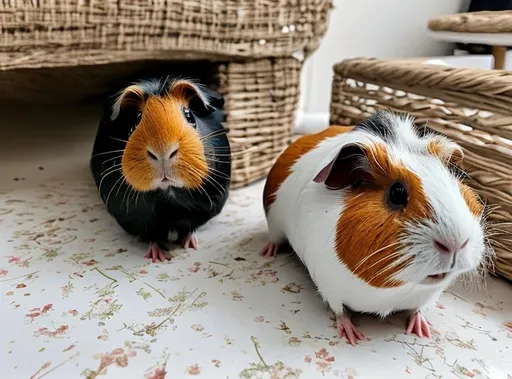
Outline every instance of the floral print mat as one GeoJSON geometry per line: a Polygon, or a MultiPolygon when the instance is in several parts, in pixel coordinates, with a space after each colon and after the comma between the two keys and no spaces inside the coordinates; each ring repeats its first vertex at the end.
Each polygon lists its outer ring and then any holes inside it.
{"type": "Polygon", "coordinates": [[[0,357],[2,378],[144,378],[151,379],[200,377],[217,378],[304,378],[327,377],[352,378],[512,378],[512,286],[504,281],[490,277],[484,290],[470,293],[458,285],[445,292],[436,305],[425,314],[434,327],[431,340],[404,335],[406,314],[398,314],[381,321],[374,317],[354,315],[354,322],[369,339],[354,347],[337,337],[332,313],[324,307],[304,269],[292,256],[285,254],[272,261],[259,257],[258,251],[266,241],[266,227],[261,204],[262,183],[233,192],[223,213],[199,232],[200,251],[173,250],[174,260],[154,265],[143,258],[147,247],[122,231],[106,212],[91,182],[84,179],[38,185],[31,187],[0,191],[0,271],[2,332],[0,357]]]}

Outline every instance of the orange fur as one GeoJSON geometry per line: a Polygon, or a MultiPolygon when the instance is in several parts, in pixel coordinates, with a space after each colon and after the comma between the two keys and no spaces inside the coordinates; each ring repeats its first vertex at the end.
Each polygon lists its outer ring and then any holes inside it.
{"type": "Polygon", "coordinates": [[[188,107],[189,103],[193,96],[198,95],[203,101],[205,103],[207,102],[205,97],[204,97],[199,89],[195,84],[190,82],[186,80],[178,80],[172,84],[171,92],[173,97],[183,100],[188,107]]]}
{"type": "Polygon", "coordinates": [[[377,145],[367,150],[367,155],[372,179],[371,183],[353,191],[346,201],[345,208],[336,226],[336,249],[339,259],[359,278],[374,287],[385,288],[397,287],[404,284],[391,278],[407,265],[408,261],[399,261],[401,257],[395,254],[401,247],[395,244],[399,235],[404,231],[404,222],[414,219],[428,217],[429,212],[425,205],[427,201],[422,189],[420,179],[414,174],[401,165],[394,164],[389,158],[385,147],[377,145]],[[406,186],[409,196],[408,206],[402,211],[391,211],[386,203],[386,192],[395,180],[399,180],[406,186]]]}
{"type": "MultiPolygon", "coordinates": [[[[463,158],[463,154],[462,150],[456,149],[447,149],[438,139],[434,139],[428,143],[427,148],[429,153],[439,158],[443,163],[448,165],[452,164],[461,165],[463,158]]],[[[472,214],[477,217],[481,215],[483,211],[483,205],[477,194],[469,187],[461,182],[460,181],[459,187],[465,201],[472,214]]]]}
{"type": "Polygon", "coordinates": [[[437,138],[433,138],[427,145],[427,151],[432,155],[436,157],[446,164],[460,164],[463,158],[463,153],[461,149],[449,148],[444,140],[437,138]]]}
{"type": "Polygon", "coordinates": [[[474,191],[468,186],[460,182],[459,187],[463,197],[470,211],[474,216],[478,217],[482,215],[484,208],[483,204],[478,196],[475,191],[474,191]]]}
{"type": "Polygon", "coordinates": [[[186,187],[190,189],[198,188],[202,184],[203,178],[208,174],[208,168],[202,144],[198,132],[187,123],[182,113],[181,106],[189,104],[182,97],[170,96],[166,97],[149,97],[142,106],[142,118],[139,125],[130,137],[125,149],[122,160],[122,169],[127,182],[135,189],[141,191],[150,190],[155,172],[147,157],[147,147],[158,153],[162,153],[174,145],[179,145],[176,163],[174,167],[178,177],[184,182],[186,187]]]}
{"type": "Polygon", "coordinates": [[[298,159],[313,149],[324,140],[352,130],[353,127],[336,126],[332,126],[317,133],[301,137],[294,142],[280,155],[270,171],[265,186],[263,196],[263,203],[265,211],[268,211],[269,207],[275,200],[276,196],[276,192],[284,181],[291,173],[291,168],[298,159]]]}

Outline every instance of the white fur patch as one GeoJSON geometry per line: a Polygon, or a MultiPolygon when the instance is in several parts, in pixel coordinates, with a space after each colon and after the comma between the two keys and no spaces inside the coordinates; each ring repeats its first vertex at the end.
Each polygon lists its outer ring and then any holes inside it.
{"type": "Polygon", "coordinates": [[[268,209],[267,216],[270,238],[275,244],[288,240],[307,268],[321,295],[334,312],[341,313],[345,305],[357,311],[379,314],[384,316],[396,310],[419,309],[436,300],[444,288],[450,284],[459,273],[474,269],[481,259],[484,250],[483,233],[480,220],[472,216],[460,192],[457,181],[442,164],[439,160],[428,154],[427,149],[428,140],[418,138],[413,129],[412,118],[396,118],[394,125],[398,130],[398,140],[391,146],[387,144],[390,157],[396,162],[401,162],[421,179],[422,185],[435,219],[422,221],[408,226],[408,235],[402,238],[413,245],[403,255],[415,255],[414,263],[396,277],[406,282],[402,287],[376,289],[354,275],[338,258],[335,251],[336,225],[344,209],[346,190],[328,190],[323,183],[314,183],[313,179],[338,153],[343,145],[358,144],[366,145],[384,141],[365,131],[355,131],[329,138],[300,158],[292,167],[292,172],[276,192],[276,199],[268,209]],[[443,259],[439,258],[440,254],[434,247],[434,238],[452,238],[461,241],[471,236],[467,249],[457,257],[452,274],[436,285],[418,283],[418,277],[437,274],[436,270],[444,270],[443,259]]]}

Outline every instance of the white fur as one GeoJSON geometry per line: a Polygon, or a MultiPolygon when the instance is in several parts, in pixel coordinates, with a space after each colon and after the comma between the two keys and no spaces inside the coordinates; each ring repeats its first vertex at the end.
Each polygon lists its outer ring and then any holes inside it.
{"type": "Polygon", "coordinates": [[[399,130],[399,140],[391,146],[387,143],[389,156],[396,162],[400,162],[420,177],[424,191],[436,220],[425,220],[420,224],[407,225],[408,234],[401,241],[413,243],[411,247],[403,250],[403,257],[414,256],[413,263],[395,277],[405,282],[403,286],[392,288],[375,288],[355,276],[338,258],[335,251],[336,225],[343,211],[347,190],[328,190],[323,183],[314,183],[313,179],[338,153],[342,146],[349,144],[367,145],[377,142],[384,143],[379,138],[365,131],[355,131],[326,139],[315,148],[300,158],[292,167],[292,172],[276,192],[276,199],[267,211],[267,219],[271,241],[278,244],[288,240],[307,268],[321,295],[335,313],[342,314],[345,305],[356,311],[378,314],[383,317],[396,310],[418,310],[436,300],[442,291],[461,273],[474,269],[481,261],[484,251],[484,238],[480,221],[471,214],[461,194],[456,180],[439,160],[428,154],[426,149],[428,141],[418,138],[414,132],[412,119],[393,116],[393,126],[399,130]],[[448,271],[452,262],[434,248],[434,239],[462,240],[471,237],[467,247],[457,255],[456,263],[451,274],[439,284],[429,284],[423,281],[427,276],[448,271]]]}

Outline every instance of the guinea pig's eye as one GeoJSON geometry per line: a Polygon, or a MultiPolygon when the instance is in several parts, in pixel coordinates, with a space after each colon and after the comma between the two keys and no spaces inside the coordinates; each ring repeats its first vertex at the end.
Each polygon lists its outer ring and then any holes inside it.
{"type": "Polygon", "coordinates": [[[389,190],[387,201],[390,208],[394,209],[398,209],[405,208],[407,204],[408,200],[408,194],[407,190],[403,184],[399,182],[394,182],[396,183],[392,184],[389,190]]]}
{"type": "Polygon", "coordinates": [[[361,187],[363,183],[362,179],[357,179],[352,183],[352,187],[355,189],[357,189],[361,187]]]}
{"type": "Polygon", "coordinates": [[[194,116],[190,110],[191,109],[185,108],[183,109],[183,113],[188,123],[192,125],[195,129],[196,125],[196,121],[194,116]]]}

